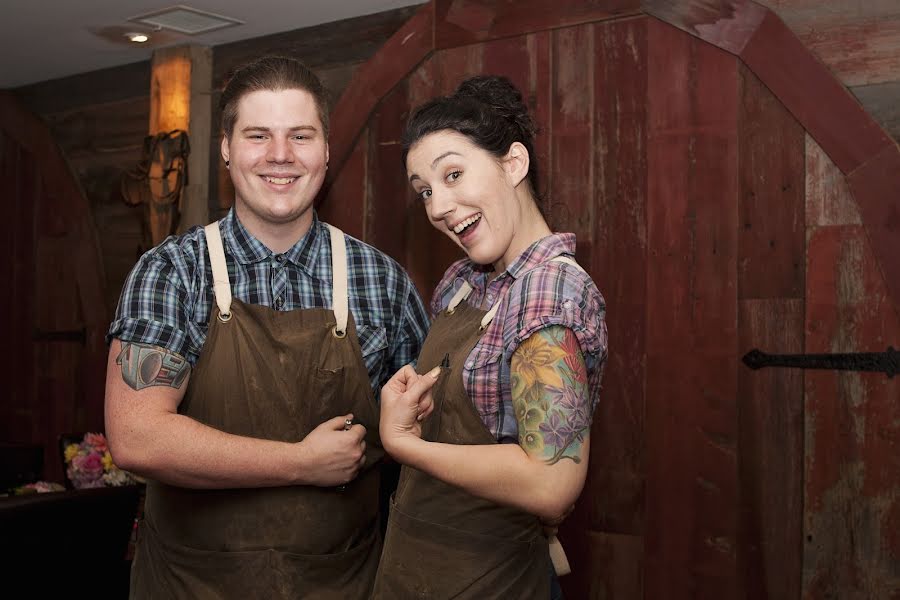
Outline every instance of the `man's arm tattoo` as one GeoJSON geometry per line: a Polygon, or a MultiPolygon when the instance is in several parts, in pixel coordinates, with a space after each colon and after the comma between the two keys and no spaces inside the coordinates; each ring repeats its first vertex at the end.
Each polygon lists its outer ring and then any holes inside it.
{"type": "Polygon", "coordinates": [[[139,390],[153,386],[167,386],[175,388],[180,388],[190,371],[190,365],[184,358],[177,354],[162,348],[145,344],[123,342],[121,351],[116,360],[116,364],[121,366],[123,379],[133,390],[139,390]]]}
{"type": "Polygon", "coordinates": [[[519,444],[529,455],[540,458],[552,465],[567,457],[579,464],[582,445],[591,427],[591,412],[589,403],[586,366],[577,339],[571,330],[560,326],[553,326],[538,331],[523,342],[513,355],[511,365],[512,401],[519,427],[519,444]]]}

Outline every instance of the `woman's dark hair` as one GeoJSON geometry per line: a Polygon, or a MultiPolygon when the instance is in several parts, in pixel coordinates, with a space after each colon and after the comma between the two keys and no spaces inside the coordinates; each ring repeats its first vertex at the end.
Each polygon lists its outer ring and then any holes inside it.
{"type": "Polygon", "coordinates": [[[262,90],[278,91],[296,89],[303,90],[311,94],[315,102],[323,130],[323,134],[327,139],[329,128],[328,92],[316,74],[301,62],[293,58],[280,56],[265,56],[242,66],[234,71],[223,91],[220,100],[220,106],[223,130],[226,136],[231,137],[238,114],[238,104],[241,98],[247,94],[262,90]]]}
{"type": "Polygon", "coordinates": [[[534,139],[536,129],[520,92],[507,78],[499,76],[477,76],[463,81],[451,95],[433,99],[417,108],[409,119],[402,138],[404,163],[410,147],[426,135],[443,130],[453,130],[465,136],[481,148],[500,159],[506,155],[512,143],[521,142],[529,153],[529,169],[527,178],[536,201],[539,197],[537,156],[534,151],[534,139]]]}

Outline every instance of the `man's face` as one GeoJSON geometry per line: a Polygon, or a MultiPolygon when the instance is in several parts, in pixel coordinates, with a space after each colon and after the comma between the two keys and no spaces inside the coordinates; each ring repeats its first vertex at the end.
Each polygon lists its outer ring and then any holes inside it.
{"type": "Polygon", "coordinates": [[[237,118],[231,135],[223,139],[221,150],[223,158],[231,163],[229,168],[235,191],[235,208],[242,223],[254,234],[284,225],[293,229],[300,225],[304,233],[312,221],[312,208],[315,197],[323,183],[328,159],[328,146],[313,96],[305,90],[287,89],[278,91],[266,90],[255,91],[242,96],[238,103],[237,118]]]}

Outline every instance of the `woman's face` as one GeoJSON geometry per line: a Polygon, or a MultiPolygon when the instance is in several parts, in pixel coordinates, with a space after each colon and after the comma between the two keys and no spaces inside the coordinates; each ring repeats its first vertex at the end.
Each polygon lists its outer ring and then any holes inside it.
{"type": "MultiPolygon", "coordinates": [[[[422,201],[432,225],[449,237],[465,251],[471,260],[479,264],[492,264],[500,271],[514,257],[507,256],[512,248],[521,219],[520,201],[516,194],[516,187],[523,177],[519,172],[521,165],[507,159],[499,160],[461,134],[451,130],[443,130],[423,136],[409,150],[406,163],[409,181],[417,195],[422,201]]],[[[527,174],[527,157],[524,168],[527,174]]]]}

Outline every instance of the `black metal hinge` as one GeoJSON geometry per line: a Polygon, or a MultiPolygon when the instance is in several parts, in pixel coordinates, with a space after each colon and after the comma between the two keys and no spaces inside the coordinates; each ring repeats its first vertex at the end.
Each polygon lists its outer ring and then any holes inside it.
{"type": "Polygon", "coordinates": [[[885,352],[877,353],[808,354],[767,354],[755,348],[743,356],[743,362],[752,369],[759,369],[765,367],[781,367],[809,369],[843,370],[877,372],[883,372],[890,378],[900,372],[900,352],[889,346],[885,352]]]}

